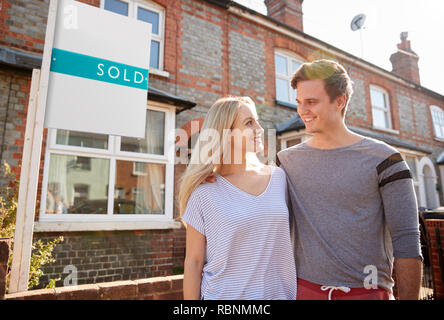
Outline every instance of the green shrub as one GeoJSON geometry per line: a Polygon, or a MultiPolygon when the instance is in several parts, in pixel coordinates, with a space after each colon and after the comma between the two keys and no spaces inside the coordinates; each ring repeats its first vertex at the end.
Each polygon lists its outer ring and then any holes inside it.
{"type": "MultiPolygon", "coordinates": [[[[8,270],[11,270],[13,247],[13,242],[15,227],[17,208],[18,198],[19,182],[9,165],[5,162],[3,172],[3,176],[10,179],[9,185],[1,187],[0,198],[0,237],[12,238],[11,249],[8,264],[8,270]]],[[[31,289],[39,284],[39,280],[43,273],[41,267],[51,262],[55,262],[52,253],[56,245],[64,240],[62,236],[51,241],[45,242],[38,240],[33,243],[29,275],[28,289],[31,289]]],[[[60,280],[60,278],[56,279],[51,279],[46,287],[47,288],[53,288],[56,281],[60,280]]],[[[9,285],[10,272],[7,273],[7,284],[9,285]]]]}

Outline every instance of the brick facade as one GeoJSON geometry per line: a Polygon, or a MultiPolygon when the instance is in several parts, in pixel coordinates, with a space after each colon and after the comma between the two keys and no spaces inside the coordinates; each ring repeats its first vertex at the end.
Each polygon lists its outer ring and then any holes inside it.
{"type": "Polygon", "coordinates": [[[277,20],[285,24],[293,27],[303,32],[303,15],[302,6],[303,0],[265,0],[265,4],[267,8],[268,15],[277,20]]]}
{"type": "MultiPolygon", "coordinates": [[[[164,70],[169,73],[168,77],[150,73],[149,85],[196,103],[195,107],[176,115],[176,128],[180,128],[191,119],[202,117],[215,100],[224,95],[250,95],[256,103],[261,125],[267,130],[294,117],[296,109],[276,103],[274,53],[276,49],[288,50],[308,61],[326,57],[335,59],[346,67],[354,83],[354,91],[347,114],[346,123],[351,126],[373,131],[369,85],[376,85],[385,89],[389,94],[393,128],[400,133],[381,133],[415,147],[428,150],[428,156],[434,161],[444,149],[444,142],[435,139],[429,105],[435,105],[444,109],[444,98],[439,94],[432,92],[332,47],[328,50],[320,49],[324,43],[303,33],[302,27],[279,25],[277,29],[264,24],[268,20],[264,16],[237,10],[234,3],[234,10],[202,0],[155,0],[154,2],[165,9],[164,70]]],[[[45,285],[49,278],[64,277],[62,273],[63,267],[69,264],[76,265],[81,275],[78,282],[87,283],[120,280],[130,280],[155,276],[166,276],[180,271],[183,264],[185,245],[185,233],[183,228],[167,230],[64,232],[65,241],[56,247],[54,254],[57,261],[45,267],[41,285],[45,285]]],[[[14,171],[19,174],[31,77],[30,69],[18,65],[12,66],[0,62],[0,129],[2,133],[2,162],[6,161],[13,166],[14,171]]],[[[39,57],[42,53],[49,0],[4,0],[0,18],[0,46],[39,57]]],[[[174,192],[176,200],[178,191],[177,181],[185,166],[178,163],[175,168],[175,185],[174,192]]],[[[46,135],[45,131],[40,171],[39,196],[41,193],[46,135]]],[[[35,239],[51,239],[59,234],[34,233],[35,239]]],[[[82,2],[99,7],[100,0],[86,1],[82,2]]],[[[174,216],[178,216],[177,205],[175,201],[174,216]]],[[[8,183],[3,177],[1,184],[8,183]]]]}
{"type": "Polygon", "coordinates": [[[2,1],[3,6],[0,18],[0,28],[2,31],[0,34],[0,45],[3,45],[33,53],[42,54],[46,29],[46,23],[49,5],[49,0],[23,0],[19,1],[15,0],[7,1],[2,1]]]}
{"type": "Polygon", "coordinates": [[[420,80],[418,64],[419,57],[412,51],[410,42],[411,41],[407,40],[408,33],[404,31],[401,35],[401,43],[397,45],[399,51],[391,55],[390,60],[392,64],[393,68],[392,72],[397,74],[414,82],[420,85],[420,80]]]}
{"type": "MultiPolygon", "coordinates": [[[[0,128],[2,145],[1,146],[1,159],[7,161],[11,166],[14,173],[19,177],[20,172],[19,167],[22,156],[22,148],[24,140],[25,122],[27,114],[28,100],[29,100],[28,93],[30,89],[31,78],[29,72],[19,70],[15,70],[11,68],[0,68],[0,128]]],[[[1,181],[2,185],[8,183],[3,178],[1,181]]]]}
{"type": "Polygon", "coordinates": [[[444,219],[427,219],[426,222],[426,227],[428,236],[430,240],[430,246],[429,250],[431,262],[431,268],[432,272],[436,298],[438,300],[444,300],[444,282],[443,284],[444,274],[443,276],[444,270],[443,268],[444,264],[444,219]],[[437,233],[441,234],[440,235],[440,243],[438,243],[437,233]]]}
{"type": "Polygon", "coordinates": [[[50,241],[59,236],[64,235],[64,241],[58,244],[52,255],[57,261],[43,267],[43,275],[40,279],[40,284],[34,288],[44,288],[50,279],[61,278],[55,286],[63,286],[63,279],[69,274],[64,272],[65,267],[71,265],[77,269],[78,284],[96,283],[125,280],[129,280],[171,275],[173,268],[173,245],[175,240],[179,241],[181,236],[177,236],[170,230],[160,230],[154,231],[141,230],[137,231],[90,232],[52,233],[34,233],[34,240],[50,241]]]}

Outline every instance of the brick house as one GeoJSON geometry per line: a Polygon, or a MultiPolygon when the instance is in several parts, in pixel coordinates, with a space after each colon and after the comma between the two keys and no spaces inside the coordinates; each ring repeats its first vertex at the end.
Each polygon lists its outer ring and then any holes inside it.
{"type": "MultiPolygon", "coordinates": [[[[398,51],[391,56],[393,71],[389,72],[315,38],[303,32],[302,0],[265,0],[269,15],[263,15],[234,2],[225,0],[83,0],[87,4],[153,24],[153,39],[151,44],[150,87],[147,102],[147,138],[140,140],[128,138],[51,129],[46,130],[43,141],[34,239],[49,239],[62,234],[65,239],[55,250],[56,262],[45,267],[41,287],[51,278],[64,277],[64,266],[73,265],[78,269],[78,284],[142,278],[180,273],[183,266],[185,239],[184,229],[177,219],[177,181],[184,169],[184,164],[175,163],[175,141],[167,135],[175,128],[183,128],[195,135],[208,109],[216,99],[224,95],[249,95],[256,103],[260,121],[267,133],[277,129],[276,144],[277,150],[296,144],[307,139],[303,124],[296,112],[295,94],[289,85],[290,74],[303,62],[325,57],[337,60],[346,67],[354,83],[354,92],[346,118],[347,125],[356,132],[385,141],[400,150],[413,172],[419,206],[436,208],[444,203],[444,96],[420,86],[417,55],[412,50],[406,35],[402,35],[398,51]],[[191,122],[197,118],[197,129],[191,122]]],[[[32,68],[40,68],[49,0],[4,0],[0,13],[0,99],[1,161],[11,165],[19,177],[32,68]]],[[[1,184],[9,183],[6,178],[1,177],[1,184]]],[[[177,146],[189,147],[188,143],[177,146]]]]}

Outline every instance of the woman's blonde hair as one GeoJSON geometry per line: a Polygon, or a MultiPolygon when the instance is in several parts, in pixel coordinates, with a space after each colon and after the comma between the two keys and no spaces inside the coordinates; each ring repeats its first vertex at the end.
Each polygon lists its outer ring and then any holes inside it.
{"type": "Polygon", "coordinates": [[[184,214],[189,197],[205,178],[213,174],[216,168],[216,164],[221,163],[220,160],[224,161],[227,154],[224,150],[226,150],[230,144],[230,131],[238,113],[238,109],[241,104],[254,105],[253,99],[246,97],[228,96],[217,100],[209,110],[204,121],[198,138],[192,152],[189,164],[180,180],[179,201],[179,205],[180,217],[184,214]],[[209,139],[211,135],[218,137],[220,139],[209,139]],[[201,150],[207,150],[210,152],[201,152],[201,150]]]}

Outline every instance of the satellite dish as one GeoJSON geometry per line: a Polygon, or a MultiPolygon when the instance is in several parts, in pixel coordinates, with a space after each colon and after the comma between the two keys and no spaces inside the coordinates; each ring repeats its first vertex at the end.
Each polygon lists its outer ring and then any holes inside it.
{"type": "Polygon", "coordinates": [[[351,30],[354,31],[358,30],[362,28],[365,22],[366,16],[365,14],[358,14],[352,19],[351,24],[351,30]]]}

